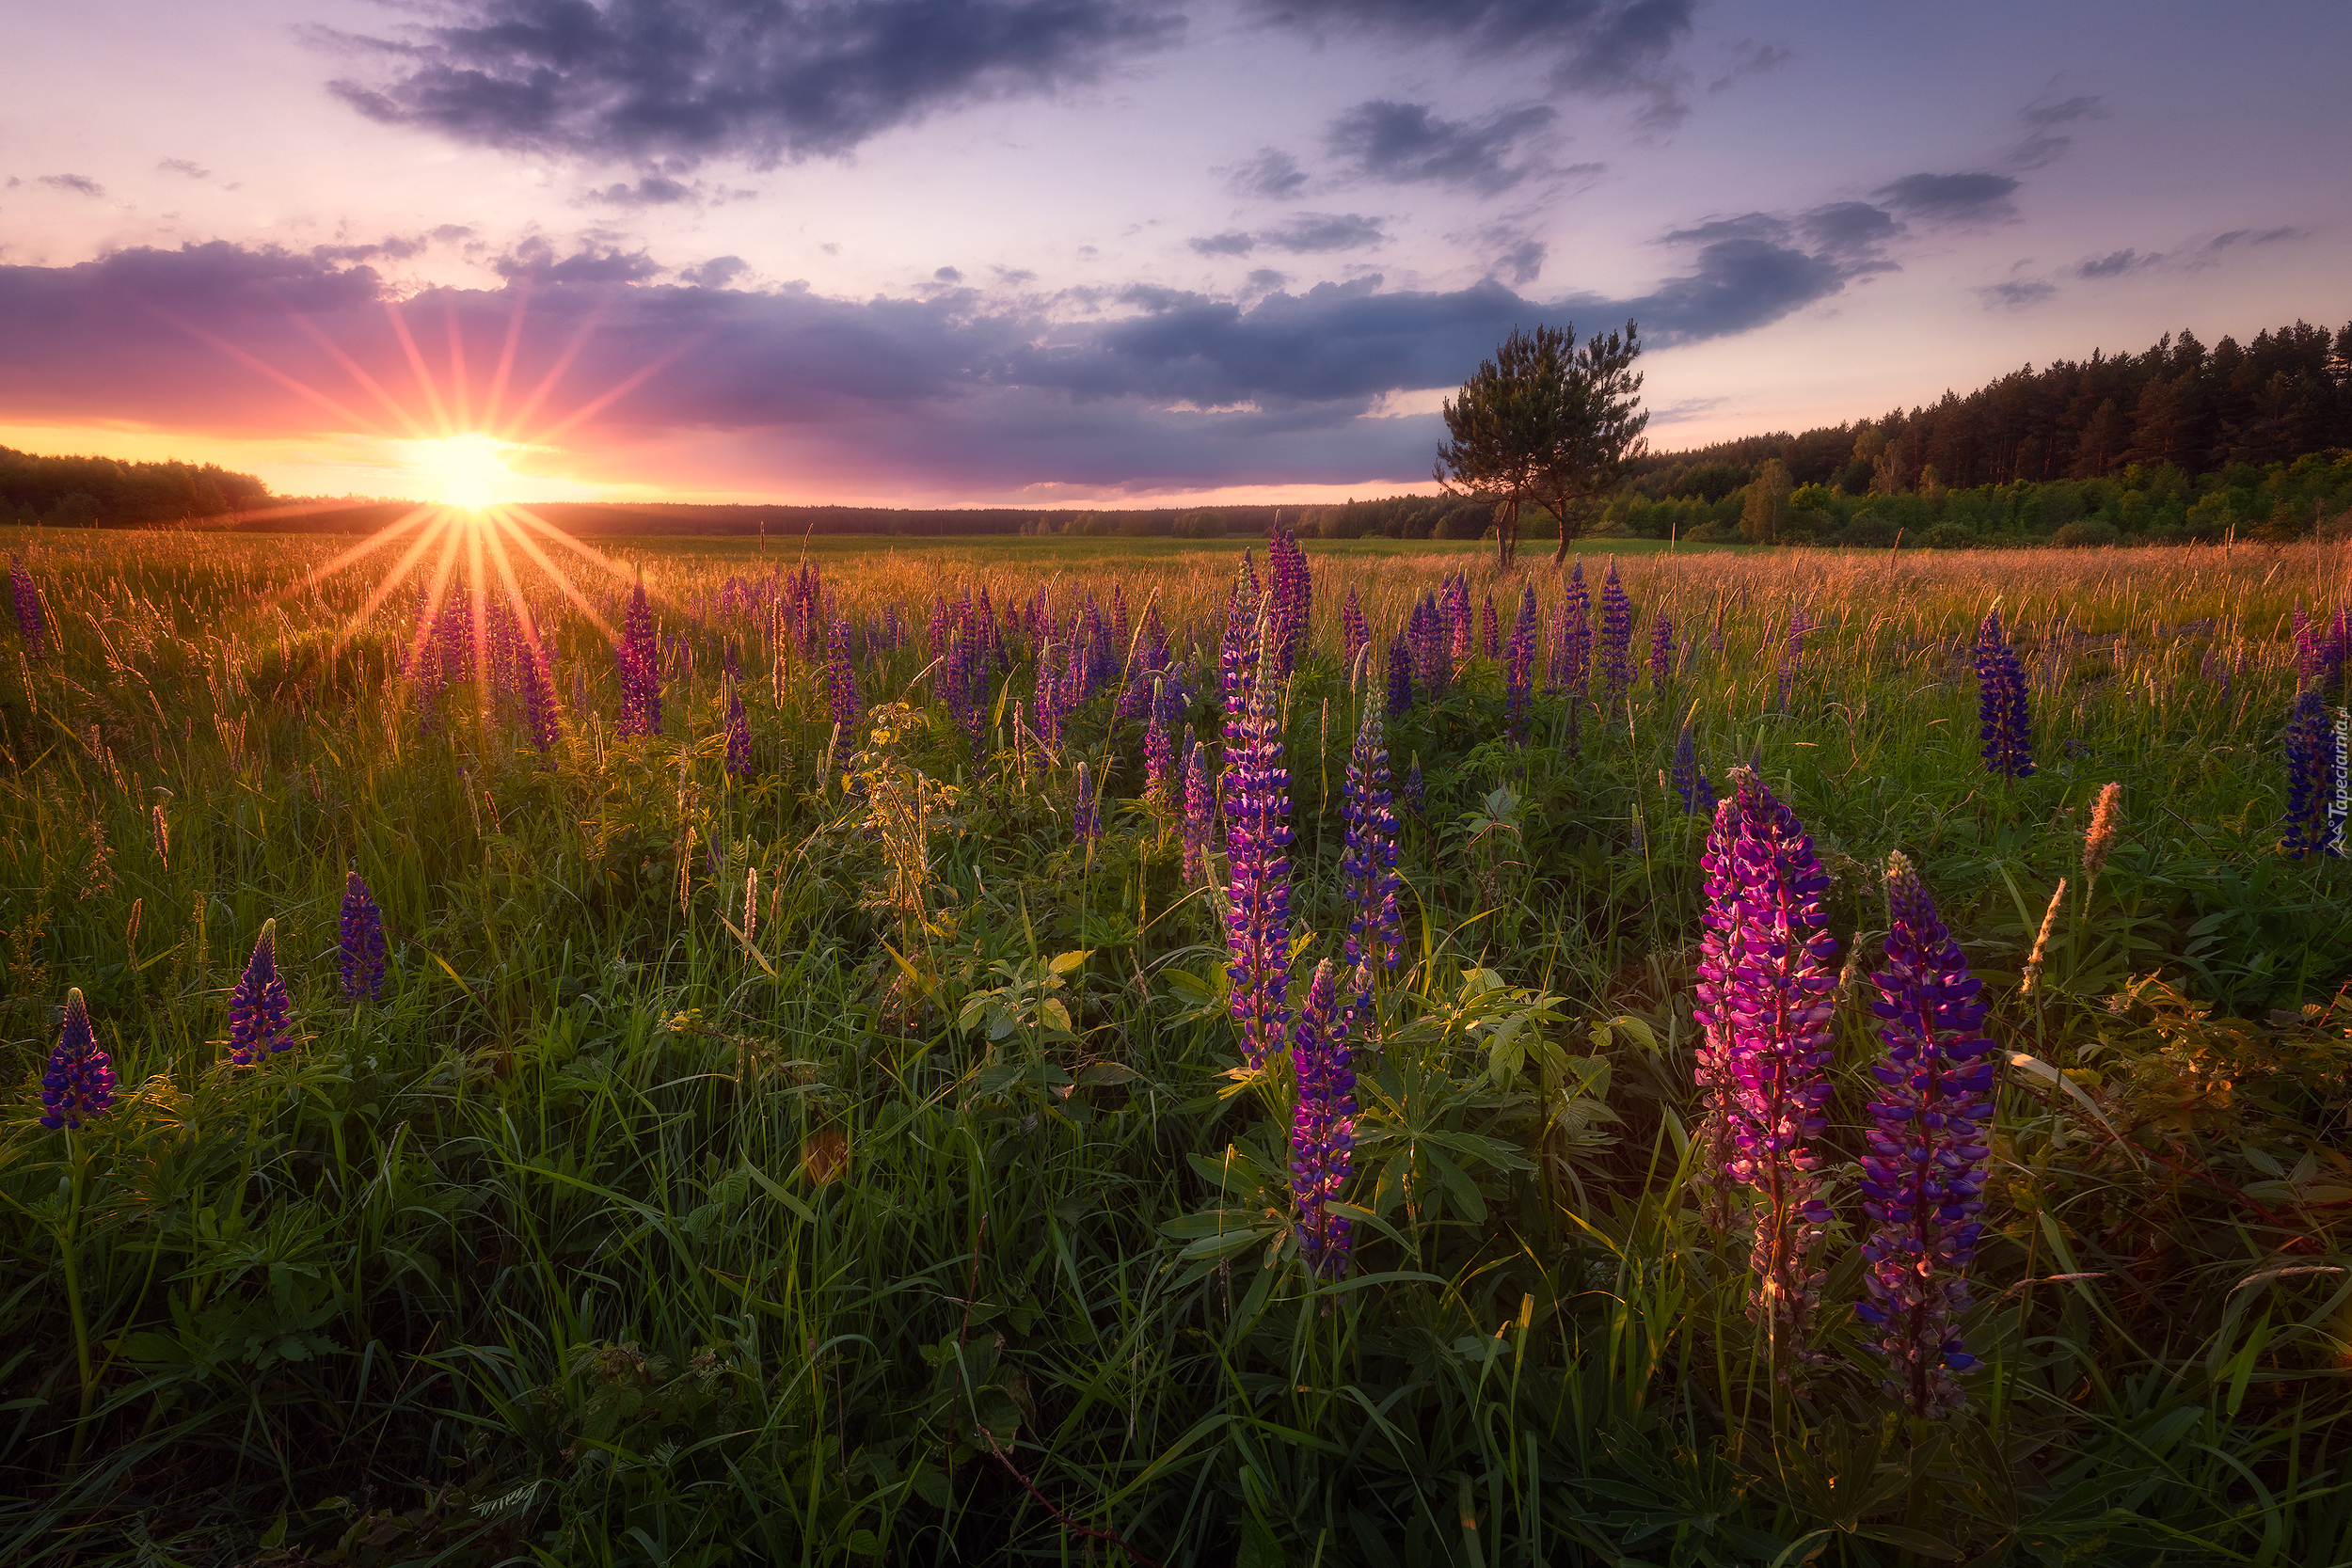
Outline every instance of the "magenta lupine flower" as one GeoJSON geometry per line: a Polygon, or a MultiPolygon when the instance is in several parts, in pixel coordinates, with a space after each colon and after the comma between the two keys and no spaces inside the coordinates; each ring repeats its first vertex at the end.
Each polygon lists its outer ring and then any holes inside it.
{"type": "Polygon", "coordinates": [[[642,578],[634,584],[624,618],[623,638],[616,654],[622,689],[622,707],[617,732],[623,737],[656,736],[661,728],[660,652],[652,610],[642,578]]]}
{"type": "Polygon", "coordinates": [[[1229,863],[1229,934],[1231,1006],[1247,1065],[1257,1069],[1283,1040],[1288,1016],[1286,1002],[1290,951],[1288,863],[1284,852],[1291,842],[1287,772],[1280,729],[1280,686],[1270,677],[1269,662],[1263,657],[1242,671],[1242,707],[1227,729],[1224,800],[1229,863]]]}
{"type": "Polygon", "coordinates": [[[855,675],[850,663],[847,620],[835,619],[828,641],[827,662],[827,689],[831,718],[846,732],[855,725],[863,715],[864,708],[855,675]]]}
{"type": "Polygon", "coordinates": [[[1871,1119],[1860,1186],[1871,1227],[1863,1246],[1868,1297],[1855,1310],[1873,1334],[1865,1346],[1886,1362],[1890,1374],[1882,1388],[1915,1415],[1935,1419],[1957,1412],[1964,1402],[1953,1376],[1977,1365],[1955,1330],[1971,1302],[1966,1275],[1980,1235],[1987,1122],[1994,1110],[1994,1043],[1980,1032],[1987,1008],[1960,946],[1949,936],[1927,890],[1903,854],[1895,853],[1886,875],[1891,927],[1885,945],[1886,968],[1873,975],[1887,1062],[1872,1069],[1882,1091],[1866,1109],[1871,1119]]]}
{"type": "Polygon", "coordinates": [[[1294,1033],[1291,1051],[1296,1084],[1290,1163],[1293,1191],[1298,1207],[1297,1236],[1311,1274],[1334,1277],[1346,1272],[1353,1244],[1350,1221],[1329,1212],[1328,1203],[1339,1196],[1352,1169],[1355,1109],[1346,1011],[1338,1006],[1331,961],[1319,962],[1294,1033]]]}
{"type": "Polygon", "coordinates": [[[1668,685],[1675,672],[1677,653],[1675,624],[1669,616],[1660,613],[1654,620],[1649,669],[1653,687],[1662,689],[1668,685]]]}
{"type": "Polygon", "coordinates": [[[1983,758],[1994,776],[2011,780],[2026,778],[2034,772],[2026,681],[2021,662],[2007,641],[1997,610],[1989,612],[1979,630],[1974,657],[1979,682],[1980,734],[1983,758]]]}
{"type": "Polygon", "coordinates": [[[1477,645],[1479,654],[1490,659],[1501,657],[1501,633],[1491,591],[1485,595],[1480,614],[1477,645]]]}
{"type": "Polygon", "coordinates": [[[1184,814],[1183,831],[1184,874],[1187,883],[1207,879],[1207,848],[1214,836],[1216,807],[1215,788],[1208,766],[1207,748],[1196,741],[1188,750],[1184,786],[1184,814]]]}
{"type": "Polygon", "coordinates": [[[1073,838],[1081,845],[1101,835],[1100,809],[1094,794],[1091,777],[1088,763],[1082,759],[1078,764],[1074,783],[1075,800],[1073,812],[1073,838]]]}
{"type": "Polygon", "coordinates": [[[745,705],[739,687],[731,680],[726,683],[725,751],[724,768],[729,776],[739,780],[751,777],[754,770],[753,748],[745,705]]]}
{"type": "Polygon", "coordinates": [[[381,912],[367,884],[356,871],[348,872],[340,911],[339,949],[341,990],[344,1002],[378,1001],[385,977],[386,946],[381,912]]]}
{"type": "Polygon", "coordinates": [[[1344,665],[1352,678],[1358,668],[1359,657],[1372,640],[1369,626],[1361,609],[1356,586],[1351,582],[1342,610],[1344,665]]]}
{"type": "Polygon", "coordinates": [[[2344,852],[2344,819],[2337,808],[2339,784],[2346,765],[2344,747],[2318,689],[2310,689],[2298,695],[2285,735],[2288,804],[2280,849],[2291,859],[2300,860],[2312,853],[2339,856],[2344,852]]]}
{"type": "Polygon", "coordinates": [[[1394,970],[1402,957],[1402,925],[1397,895],[1402,883],[1397,872],[1397,823],[1391,808],[1391,773],[1379,704],[1366,701],[1343,780],[1344,845],[1341,863],[1342,896],[1351,907],[1344,953],[1348,968],[1369,976],[1372,946],[1379,946],[1381,967],[1394,970]]]}
{"type": "Polygon", "coordinates": [[[1153,809],[1166,810],[1172,804],[1174,788],[1172,748],[1168,725],[1169,702],[1164,685],[1155,681],[1152,686],[1149,720],[1143,745],[1146,782],[1145,800],[1153,809]]]}
{"type": "Polygon", "coordinates": [[[77,988],[69,990],[59,1043],[50,1055],[41,1088],[42,1114],[40,1124],[50,1130],[78,1131],[86,1121],[105,1114],[112,1106],[116,1081],[108,1053],[98,1047],[82,991],[77,988]]]}
{"type": "Polygon", "coordinates": [[[541,649],[534,644],[525,649],[525,665],[522,673],[524,722],[535,750],[544,755],[553,750],[560,733],[555,696],[541,649]]]}
{"type": "Polygon", "coordinates": [[[44,657],[47,649],[45,622],[40,593],[21,556],[10,556],[10,574],[13,607],[24,649],[30,659],[39,660],[44,657]]]}
{"type": "Polygon", "coordinates": [[[277,964],[275,949],[275,919],[265,921],[245,970],[232,990],[229,1003],[230,1059],[236,1066],[248,1066],[268,1055],[290,1049],[294,1042],[291,1021],[291,999],[277,964]]]}
{"type": "Polygon", "coordinates": [[[1505,654],[1505,732],[1514,744],[1526,744],[1532,704],[1532,687],[1537,622],[1537,609],[1532,585],[1524,587],[1505,654]]]}
{"type": "Polygon", "coordinates": [[[1608,568],[1603,586],[1598,657],[1603,706],[1610,706],[1621,699],[1630,688],[1633,673],[1631,650],[1633,632],[1633,612],[1613,560],[1608,568]]]}
{"type": "Polygon", "coordinates": [[[1292,530],[1277,523],[1269,541],[1269,572],[1272,581],[1271,633],[1277,681],[1288,679],[1306,654],[1311,606],[1311,574],[1304,548],[1292,530]]]}
{"type": "Polygon", "coordinates": [[[1767,1335],[1777,1375],[1792,1379],[1794,1367],[1819,1361],[1804,1344],[1822,1278],[1813,1259],[1831,1212],[1818,1195],[1818,1158],[1809,1146],[1826,1125],[1822,1108],[1829,1098],[1836,944],[1827,932],[1820,898],[1829,885],[1807,834],[1750,768],[1732,769],[1733,795],[1719,804],[1702,862],[1707,900],[1693,1018],[1701,1027],[1697,1079],[1709,1102],[1699,1144],[1727,1176],[1756,1194],[1750,1312],[1767,1335]]]}
{"type": "Polygon", "coordinates": [[[1389,719],[1401,719],[1410,707],[1412,697],[1411,654],[1405,632],[1401,630],[1392,637],[1388,649],[1386,705],[1389,719]]]}

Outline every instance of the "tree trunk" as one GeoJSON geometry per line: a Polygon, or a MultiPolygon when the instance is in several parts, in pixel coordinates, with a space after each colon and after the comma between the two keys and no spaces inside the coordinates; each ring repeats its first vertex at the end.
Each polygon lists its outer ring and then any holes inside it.
{"type": "Polygon", "coordinates": [[[1496,561],[1498,573],[1508,573],[1513,566],[1519,521],[1520,500],[1516,497],[1509,497],[1496,510],[1497,556],[1496,561]]]}

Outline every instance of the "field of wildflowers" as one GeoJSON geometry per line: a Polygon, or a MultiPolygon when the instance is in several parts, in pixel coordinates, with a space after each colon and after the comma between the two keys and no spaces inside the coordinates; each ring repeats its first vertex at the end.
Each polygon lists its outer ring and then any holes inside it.
{"type": "Polygon", "coordinates": [[[2340,815],[2352,551],[2342,546],[1941,554],[1627,549],[1497,579],[1476,545],[1003,541],[914,546],[690,542],[527,556],[457,521],[405,579],[312,539],[13,533],[14,641],[0,671],[0,1560],[24,1564],[1050,1562],[1473,1564],[2333,1563],[2352,1560],[2352,898],[2340,815]]]}

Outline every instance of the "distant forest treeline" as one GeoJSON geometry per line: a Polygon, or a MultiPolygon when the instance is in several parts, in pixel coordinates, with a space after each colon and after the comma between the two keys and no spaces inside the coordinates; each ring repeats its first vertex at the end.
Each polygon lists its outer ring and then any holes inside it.
{"type": "MultiPolygon", "coordinates": [[[[2299,321],[2240,344],[2227,336],[2209,349],[2190,332],[2168,335],[2148,350],[2020,369],[1969,393],[1847,424],[1752,436],[1636,459],[1617,491],[1577,522],[1581,535],[1885,546],[1896,541],[1947,547],[2054,540],[2066,545],[2252,536],[2278,540],[2343,530],[2352,510],[2352,323],[2332,334],[2299,321]]],[[[1486,511],[1453,498],[1406,495],[1312,508],[1253,506],[1090,512],[665,503],[545,503],[532,510],[578,533],[869,534],[929,537],[1000,534],[1204,538],[1265,534],[1278,515],[1307,537],[1478,538],[1488,527],[1486,511]]],[[[37,456],[0,448],[0,520],[57,526],[224,526],[264,531],[363,531],[403,515],[407,502],[305,503],[272,496],[259,479],[212,466],[37,456]]],[[[1526,535],[1556,537],[1556,524],[1539,515],[1526,535]]]]}

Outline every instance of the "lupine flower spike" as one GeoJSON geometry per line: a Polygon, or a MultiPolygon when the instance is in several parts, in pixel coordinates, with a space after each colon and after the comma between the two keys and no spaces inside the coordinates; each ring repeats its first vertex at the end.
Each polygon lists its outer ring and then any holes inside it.
{"type": "Polygon", "coordinates": [[[1297,1084],[1290,1162],[1301,1251],[1311,1273],[1328,1277],[1345,1273],[1352,1249],[1351,1222],[1328,1212],[1328,1203],[1339,1196],[1351,1171],[1355,1116],[1354,1079],[1347,1040],[1349,1013],[1338,1006],[1332,964],[1327,958],[1318,964],[1294,1033],[1291,1052],[1297,1084]]]}
{"type": "Polygon", "coordinates": [[[1712,818],[1715,813],[1717,799],[1711,783],[1698,762],[1692,732],[1686,721],[1681,730],[1673,763],[1672,782],[1684,805],[1686,814],[1712,818]]]}
{"type": "Polygon", "coordinates": [[[2312,853],[2341,856],[2344,850],[2345,818],[2336,804],[2346,764],[2345,752],[2318,689],[2306,689],[2297,698],[2285,735],[2288,803],[2280,848],[2290,859],[2300,860],[2312,853]]]}
{"type": "Polygon", "coordinates": [[[1261,654],[1238,668],[1240,707],[1227,730],[1225,808],[1229,859],[1229,941],[1232,1015],[1237,1024],[1245,1061],[1255,1070],[1282,1041],[1288,1018],[1286,1003],[1290,954],[1288,783],[1280,728],[1280,685],[1270,677],[1270,634],[1262,624],[1261,654]]]}
{"type": "Polygon", "coordinates": [[[1988,1120],[1994,1109],[1994,1044],[1980,1032],[1986,1007],[1965,960],[1908,860],[1893,854],[1886,878],[1891,928],[1885,945],[1886,968],[1874,975],[1887,1058],[1871,1070],[1883,1087],[1872,1103],[1861,1187],[1870,1228],[1864,1245],[1868,1296],[1855,1310],[1871,1334],[1865,1346],[1887,1364],[1883,1391],[1916,1416],[1936,1419],[1956,1413],[1964,1402],[1953,1376],[1976,1366],[1955,1328],[1971,1303],[1966,1276],[1980,1233],[1988,1120]]]}
{"type": "Polygon", "coordinates": [[[2034,772],[2026,681],[2021,662],[2008,641],[1996,609],[1989,612],[1979,630],[1974,659],[1979,681],[1980,736],[1984,761],[1996,777],[2014,780],[2028,777],[2034,772]]]}
{"type": "Polygon", "coordinates": [[[1707,898],[1694,1016],[1702,1030],[1697,1077],[1711,1104],[1702,1146],[1721,1155],[1724,1174],[1756,1194],[1750,1313],[1766,1334],[1776,1375],[1795,1384],[1798,1368],[1820,1360],[1805,1344],[1823,1276],[1814,1260],[1831,1212],[1819,1195],[1818,1156],[1809,1146],[1826,1125],[1837,952],[1820,905],[1828,881],[1808,834],[1751,768],[1732,769],[1733,795],[1720,802],[1702,863],[1707,898]]]}
{"type": "Polygon", "coordinates": [[[1207,748],[1196,741],[1189,750],[1184,786],[1184,816],[1183,833],[1184,872],[1187,882],[1207,879],[1207,851],[1214,833],[1216,806],[1214,785],[1209,770],[1207,748]]]}
{"type": "Polygon", "coordinates": [[[232,990],[229,1004],[230,1056],[235,1066],[250,1066],[268,1055],[292,1048],[291,998],[278,967],[275,949],[275,919],[265,921],[245,970],[232,990]]]}
{"type": "Polygon", "coordinates": [[[60,1041],[50,1056],[41,1087],[42,1127],[77,1131],[88,1120],[106,1113],[113,1104],[115,1079],[108,1053],[98,1048],[82,992],[77,989],[69,990],[60,1041]]]}
{"type": "MultiPolygon", "coordinates": [[[[623,699],[618,733],[624,737],[653,736],[661,729],[660,653],[652,610],[641,578],[633,587],[624,619],[623,641],[617,650],[623,699]]],[[[427,660],[436,657],[428,650],[427,660]]]]}
{"type": "Polygon", "coordinates": [[[1376,945],[1380,966],[1393,970],[1402,958],[1402,921],[1396,895],[1402,883],[1397,874],[1396,821],[1391,807],[1389,759],[1384,738],[1380,705],[1367,701],[1343,781],[1344,846],[1341,864],[1343,896],[1351,907],[1344,951],[1348,964],[1368,979],[1376,945]]]}
{"type": "Polygon", "coordinates": [[[1081,759],[1078,765],[1074,781],[1075,798],[1073,813],[1073,837],[1081,847],[1101,835],[1099,805],[1094,796],[1090,773],[1088,763],[1081,759]]]}
{"type": "Polygon", "coordinates": [[[739,780],[749,778],[754,770],[753,750],[746,710],[739,686],[730,678],[726,683],[725,749],[724,768],[729,777],[739,780]]]}
{"type": "Polygon", "coordinates": [[[379,1001],[385,975],[385,945],[381,911],[366,883],[355,870],[348,873],[340,913],[340,974],[342,995],[344,1002],[379,1001]]]}

